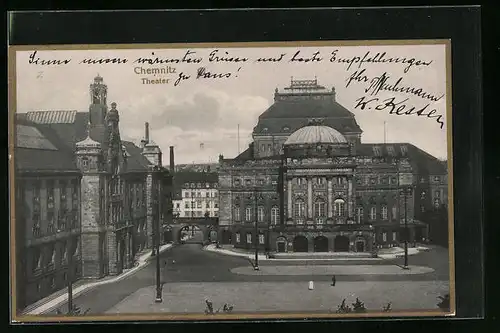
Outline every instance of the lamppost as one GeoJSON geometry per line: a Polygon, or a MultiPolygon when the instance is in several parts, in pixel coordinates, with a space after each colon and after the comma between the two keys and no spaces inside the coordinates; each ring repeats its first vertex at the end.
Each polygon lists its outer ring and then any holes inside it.
{"type": "Polygon", "coordinates": [[[408,270],[408,243],[409,233],[407,219],[407,201],[408,195],[412,195],[412,188],[411,186],[407,186],[403,188],[402,188],[400,193],[404,196],[404,264],[403,268],[408,270]]]}
{"type": "Polygon", "coordinates": [[[260,194],[258,197],[257,193],[257,189],[255,187],[254,190],[253,196],[254,202],[254,212],[255,220],[254,224],[255,228],[255,237],[254,241],[255,253],[255,261],[254,270],[259,270],[258,259],[258,246],[259,242],[258,223],[258,208],[257,204],[260,197],[260,194]]]}
{"type": "Polygon", "coordinates": [[[68,310],[67,312],[69,316],[73,314],[73,294],[72,285],[73,273],[72,275],[73,269],[73,262],[72,257],[73,255],[70,250],[70,254],[68,260],[68,310]]]}
{"type": "Polygon", "coordinates": [[[157,209],[158,217],[155,230],[156,248],[156,294],[155,303],[162,303],[161,277],[160,270],[160,229],[162,214],[162,187],[163,175],[160,171],[160,176],[158,182],[158,198],[157,203],[158,201],[157,209]]]}

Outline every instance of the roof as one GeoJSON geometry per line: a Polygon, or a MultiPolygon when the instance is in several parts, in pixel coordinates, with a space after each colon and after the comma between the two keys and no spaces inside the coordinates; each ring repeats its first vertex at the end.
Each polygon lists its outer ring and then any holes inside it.
{"type": "Polygon", "coordinates": [[[306,126],[299,129],[289,136],[284,145],[318,144],[337,144],[341,143],[344,144],[348,142],[343,135],[339,132],[331,127],[327,126],[317,125],[319,126],[306,126]]]}
{"type": "MultiPolygon", "coordinates": [[[[18,122],[23,121],[29,121],[45,128],[50,129],[55,136],[55,140],[66,147],[69,151],[74,152],[77,143],[86,140],[88,137],[89,112],[65,111],[31,111],[31,112],[16,114],[18,122]]],[[[142,154],[142,149],[138,147],[133,143],[128,141],[122,141],[122,145],[125,146],[126,151],[129,155],[127,159],[127,171],[132,172],[146,171],[149,164],[151,164],[142,154]]],[[[106,139],[105,141],[106,129],[104,126],[92,126],[90,129],[90,139],[101,144],[103,150],[106,150],[106,139]]]]}
{"type": "Polygon", "coordinates": [[[309,118],[324,118],[324,124],[333,128],[342,133],[352,132],[361,133],[362,131],[351,112],[335,101],[331,100],[286,100],[282,101],[277,101],[267,109],[264,113],[259,116],[258,124],[254,128],[253,134],[278,133],[290,134],[294,132],[298,129],[307,125],[309,118]]]}
{"type": "Polygon", "coordinates": [[[127,172],[143,172],[151,164],[148,159],[141,154],[142,150],[132,142],[128,141],[122,141],[122,145],[125,149],[127,154],[127,172]]]}
{"type": "Polygon", "coordinates": [[[401,157],[406,156],[409,158],[411,165],[417,169],[419,174],[427,173],[433,175],[443,175],[447,174],[447,164],[421,149],[409,143],[364,143],[357,146],[357,154],[361,156],[375,157],[380,156],[388,156],[401,157]]]}
{"type": "Polygon", "coordinates": [[[15,165],[17,170],[23,172],[56,172],[60,171],[67,172],[80,172],[76,164],[73,152],[67,148],[67,146],[63,144],[54,131],[47,127],[24,120],[19,120],[16,125],[16,135],[17,139],[14,154],[15,165]]]}

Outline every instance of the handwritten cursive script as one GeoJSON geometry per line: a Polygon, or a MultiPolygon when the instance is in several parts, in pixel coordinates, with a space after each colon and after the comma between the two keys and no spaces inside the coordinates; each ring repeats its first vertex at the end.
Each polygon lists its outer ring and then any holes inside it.
{"type": "Polygon", "coordinates": [[[353,72],[347,79],[346,88],[353,82],[368,83],[368,87],[365,90],[366,93],[370,93],[371,96],[376,96],[381,91],[387,91],[396,92],[414,95],[424,99],[427,99],[433,102],[438,101],[444,97],[444,94],[437,96],[427,92],[424,89],[410,86],[403,86],[403,78],[399,77],[393,84],[388,80],[392,77],[385,72],[383,74],[374,77],[370,79],[365,73],[366,69],[353,72]]]}
{"type": "Polygon", "coordinates": [[[423,116],[429,118],[434,118],[439,125],[442,130],[444,126],[443,116],[437,113],[437,109],[430,109],[430,103],[426,104],[424,107],[418,108],[414,106],[409,106],[405,103],[408,102],[409,98],[403,99],[405,100],[396,101],[396,97],[387,98],[381,101],[379,98],[374,98],[368,99],[364,96],[356,99],[355,109],[365,110],[369,110],[373,109],[378,111],[387,110],[389,114],[393,114],[401,116],[408,115],[412,115],[423,116]]]}

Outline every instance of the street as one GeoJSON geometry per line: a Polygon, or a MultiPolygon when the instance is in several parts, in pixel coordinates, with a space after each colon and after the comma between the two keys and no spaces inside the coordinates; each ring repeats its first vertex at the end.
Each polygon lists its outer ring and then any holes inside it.
{"type": "MultiPolygon", "coordinates": [[[[397,265],[402,265],[402,259],[374,261],[352,260],[330,262],[322,268],[325,263],[294,261],[263,261],[259,264],[263,269],[255,274],[248,259],[211,252],[203,250],[197,236],[161,254],[161,271],[165,303],[179,305],[179,309],[163,308],[166,304],[154,306],[154,296],[146,297],[149,293],[154,294],[156,261],[152,259],[142,270],[118,282],[97,287],[74,299],[74,304],[84,311],[89,309],[88,314],[102,314],[108,312],[132,312],[163,311],[176,312],[200,310],[204,296],[232,300],[231,290],[237,294],[252,295],[252,286],[258,286],[260,295],[271,297],[270,290],[278,290],[291,299],[290,293],[300,288],[306,290],[307,281],[314,280],[318,287],[313,293],[318,300],[319,311],[324,307],[320,290],[328,289],[331,273],[337,271],[337,290],[344,290],[349,294],[348,290],[371,290],[373,295],[397,295],[394,297],[413,298],[406,292],[425,292],[430,287],[428,302],[434,304],[435,296],[448,289],[448,268],[446,262],[446,249],[437,248],[410,257],[410,265],[415,268],[410,272],[402,272],[397,265]],[[192,295],[197,295],[196,307],[188,306],[192,295]]],[[[297,310],[302,301],[300,295],[289,309],[297,310]]],[[[267,308],[277,310],[270,303],[267,308]]],[[[66,313],[66,306],[62,306],[62,312],[66,313]]],[[[409,300],[408,306],[416,306],[409,300]]],[[[312,300],[303,301],[310,305],[312,300]]],[[[338,301],[343,295],[336,295],[338,301]]],[[[259,304],[259,309],[266,308],[259,304]]],[[[50,314],[56,314],[55,309],[50,314]]]]}

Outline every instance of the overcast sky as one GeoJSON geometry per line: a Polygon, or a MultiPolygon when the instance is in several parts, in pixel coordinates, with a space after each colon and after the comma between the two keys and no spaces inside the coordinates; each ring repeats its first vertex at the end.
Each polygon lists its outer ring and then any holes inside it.
{"type": "MultiPolygon", "coordinates": [[[[37,51],[37,58],[48,60],[72,59],[69,64],[48,66],[29,64],[29,51],[17,51],[17,112],[39,110],[70,110],[87,111],[90,102],[89,85],[97,74],[101,75],[108,86],[108,105],[115,101],[120,114],[120,129],[122,138],[138,143],[144,135],[144,123],[149,121],[151,137],[165,152],[164,164],[168,164],[168,146],[175,145],[176,163],[216,162],[219,153],[230,159],[238,153],[237,130],[240,125],[240,151],[244,150],[251,141],[251,133],[260,115],[272,104],[275,88],[282,89],[289,85],[292,76],[296,79],[318,79],[318,83],[330,89],[335,87],[338,102],[354,113],[363,133],[362,142],[384,142],[384,122],[386,122],[386,142],[409,142],[439,158],[447,158],[446,132],[446,95],[437,102],[431,102],[429,110],[436,109],[436,114],[442,114],[445,125],[442,130],[434,118],[390,115],[387,108],[381,111],[353,109],[358,98],[366,95],[367,83],[352,83],[346,88],[347,78],[355,71],[364,69],[369,80],[386,72],[391,77],[387,80],[392,84],[400,77],[404,78],[399,86],[412,86],[441,97],[446,91],[445,45],[416,45],[412,46],[355,46],[244,48],[220,48],[218,54],[223,55],[227,52],[233,57],[248,58],[248,62],[230,63],[208,62],[209,53],[215,48],[197,49],[115,50],[71,51],[37,51]],[[161,58],[182,58],[188,50],[194,52],[192,58],[203,57],[202,64],[170,64],[176,72],[155,77],[171,79],[170,84],[143,84],[141,78],[155,76],[134,74],[135,67],[160,68],[168,65],[140,65],[132,63],[137,58],[151,56],[151,52],[161,58]],[[413,66],[404,74],[404,69],[409,65],[389,63],[381,64],[365,63],[360,68],[354,63],[348,71],[348,64],[328,61],[334,49],[338,58],[362,57],[368,50],[372,56],[379,52],[386,52],[385,57],[413,58],[432,63],[427,66],[413,66]],[[205,67],[207,71],[221,73],[232,72],[232,77],[224,79],[195,79],[198,67],[205,67]],[[80,64],[81,59],[90,58],[128,58],[128,64],[80,64]],[[301,57],[309,57],[318,50],[323,60],[319,62],[295,63],[289,61],[299,49],[301,57]],[[278,56],[282,53],[286,54],[280,63],[255,63],[256,58],[278,56]],[[181,71],[192,77],[176,86],[172,85],[181,71]]],[[[414,95],[381,91],[377,96],[381,100],[392,97],[402,100],[408,97],[407,106],[423,107],[431,101],[414,95]]]]}

